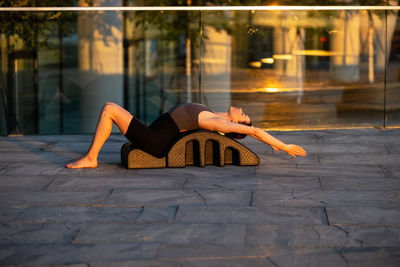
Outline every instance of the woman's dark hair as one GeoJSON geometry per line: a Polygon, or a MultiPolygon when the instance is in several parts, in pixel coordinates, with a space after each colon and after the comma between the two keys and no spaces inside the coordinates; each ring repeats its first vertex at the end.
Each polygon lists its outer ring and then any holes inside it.
{"type": "MultiPolygon", "coordinates": [[[[236,133],[226,133],[225,136],[236,139],[242,139],[246,137],[247,136],[246,134],[236,133]]],[[[250,121],[249,123],[243,122],[238,122],[238,123],[249,126],[252,126],[252,124],[250,121]]]]}

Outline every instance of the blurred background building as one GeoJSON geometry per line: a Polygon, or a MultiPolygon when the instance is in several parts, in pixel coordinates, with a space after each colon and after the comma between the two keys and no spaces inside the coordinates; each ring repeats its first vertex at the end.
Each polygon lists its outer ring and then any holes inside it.
{"type": "Polygon", "coordinates": [[[371,1],[284,1],[192,1],[76,0],[63,1],[49,0],[45,1],[3,1],[0,6],[47,6],[68,7],[114,6],[116,10],[100,11],[68,11],[61,8],[57,11],[0,11],[1,26],[0,128],[2,135],[25,134],[89,133],[94,131],[99,112],[105,102],[115,102],[148,123],[177,103],[194,101],[202,103],[217,111],[226,111],[230,105],[241,106],[252,117],[254,125],[268,130],[352,128],[357,127],[400,127],[400,23],[397,7],[398,1],[377,0],[371,1]],[[355,10],[245,10],[203,11],[194,9],[189,11],[119,11],[118,6],[217,6],[221,5],[237,6],[290,5],[333,5],[353,6],[355,10]],[[388,6],[386,10],[360,9],[361,5],[388,6]]]}

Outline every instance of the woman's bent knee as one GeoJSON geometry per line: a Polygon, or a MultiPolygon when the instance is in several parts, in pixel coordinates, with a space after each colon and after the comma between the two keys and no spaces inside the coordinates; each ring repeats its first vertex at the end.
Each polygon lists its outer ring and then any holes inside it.
{"type": "Polygon", "coordinates": [[[103,107],[103,110],[108,110],[113,108],[117,106],[118,106],[118,105],[112,102],[106,102],[103,107]]]}
{"type": "Polygon", "coordinates": [[[116,109],[121,107],[120,106],[112,102],[106,102],[103,107],[103,111],[108,112],[112,112],[116,109]]]}
{"type": "Polygon", "coordinates": [[[116,107],[117,105],[111,102],[106,102],[108,103],[104,104],[102,111],[102,116],[112,117],[115,112],[116,107]]]}

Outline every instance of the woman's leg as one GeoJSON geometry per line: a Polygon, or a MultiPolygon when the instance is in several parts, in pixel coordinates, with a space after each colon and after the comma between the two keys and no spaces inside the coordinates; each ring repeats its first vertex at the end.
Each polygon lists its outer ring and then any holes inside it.
{"type": "Polygon", "coordinates": [[[124,135],[128,129],[128,128],[133,116],[126,110],[116,104],[110,102],[105,104],[100,115],[95,133],[90,147],[86,155],[80,159],[71,163],[64,165],[68,168],[93,168],[97,167],[97,158],[100,150],[103,145],[111,133],[113,121],[115,123],[124,135]]]}

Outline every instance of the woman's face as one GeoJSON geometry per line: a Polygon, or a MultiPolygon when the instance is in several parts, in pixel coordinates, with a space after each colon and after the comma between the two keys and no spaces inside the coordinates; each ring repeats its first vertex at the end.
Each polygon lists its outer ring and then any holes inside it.
{"type": "Polygon", "coordinates": [[[249,117],[249,116],[244,113],[243,112],[242,108],[238,108],[236,107],[230,106],[228,113],[229,118],[230,116],[231,121],[236,123],[241,122],[250,123],[251,121],[249,117]]]}

